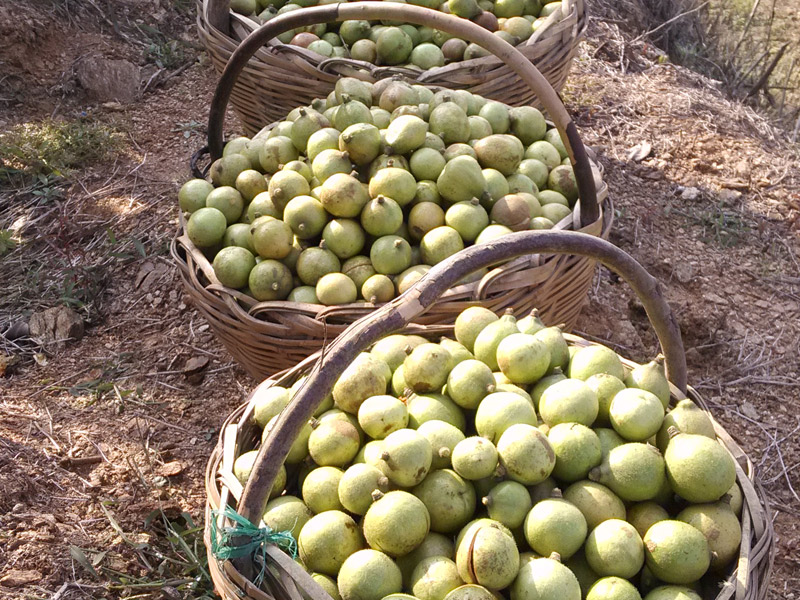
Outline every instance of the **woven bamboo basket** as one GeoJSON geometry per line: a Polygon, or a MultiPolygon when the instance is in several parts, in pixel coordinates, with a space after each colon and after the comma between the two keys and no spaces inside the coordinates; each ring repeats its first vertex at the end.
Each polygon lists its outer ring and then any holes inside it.
{"type": "MultiPolygon", "coordinates": [[[[400,74],[416,83],[427,85],[439,85],[453,89],[464,89],[515,106],[537,104],[537,97],[503,62],[492,56],[455,63],[421,72],[401,67],[381,67],[355,59],[327,58],[310,51],[271,38],[266,45],[256,53],[234,89],[232,99],[233,108],[249,135],[253,135],[268,124],[281,118],[297,105],[309,105],[313,99],[328,96],[340,76],[352,76],[372,81],[400,74]]],[[[584,0],[562,0],[561,12],[556,11],[528,40],[517,47],[531,63],[535,65],[558,92],[563,88],[586,28],[587,18],[584,0]]],[[[228,10],[229,0],[198,0],[198,14],[197,23],[200,37],[217,71],[221,74],[240,42],[260,26],[255,21],[228,10]]]]}
{"type": "MultiPolygon", "coordinates": [[[[248,401],[231,414],[223,426],[219,440],[207,465],[206,478],[207,495],[205,543],[211,549],[212,519],[220,528],[231,524],[218,510],[228,505],[253,523],[260,523],[261,513],[273,481],[297,434],[329,392],[338,377],[355,357],[383,336],[400,331],[424,312],[430,297],[440,295],[451,282],[480,267],[510,256],[532,251],[565,252],[589,255],[620,275],[637,293],[657,334],[664,355],[674,404],[687,397],[693,400],[712,420],[719,441],[734,457],[738,483],[743,493],[741,552],[721,586],[713,589],[704,597],[719,600],[762,600],[767,597],[769,579],[774,557],[774,534],[768,503],[752,462],[736,442],[712,416],[707,404],[697,392],[687,385],[686,363],[679,328],[657,282],[629,255],[602,239],[574,232],[520,232],[488,245],[469,248],[437,266],[404,295],[357,322],[323,353],[310,357],[293,368],[263,382],[251,395],[251,400],[261,389],[275,385],[289,387],[304,375],[308,377],[290,404],[279,416],[277,422],[260,450],[247,484],[244,489],[232,473],[233,460],[242,453],[257,448],[261,438],[260,431],[252,421],[253,403],[248,401]]],[[[330,599],[301,567],[279,549],[271,546],[267,553],[269,566],[267,590],[256,588],[247,577],[248,562],[219,561],[209,550],[209,567],[218,593],[226,600],[245,598],[260,600],[299,598],[301,594],[315,600],[330,599]]],[[[593,344],[575,335],[566,334],[567,343],[574,346],[588,346],[593,344]]],[[[637,363],[623,359],[626,368],[633,369],[637,363]]],[[[423,332],[427,337],[436,337],[433,332],[423,332]]]]}
{"type": "MultiPolygon", "coordinates": [[[[558,230],[576,230],[607,239],[612,224],[613,210],[605,183],[597,190],[591,163],[574,125],[555,91],[529,61],[515,48],[471,22],[429,9],[387,2],[358,2],[317,7],[289,13],[273,19],[249,36],[236,50],[220,80],[211,110],[209,122],[209,147],[212,160],[222,153],[222,131],[226,106],[235,82],[252,54],[268,39],[299,24],[362,18],[398,18],[435,27],[481,44],[503,60],[542,101],[559,131],[572,160],[581,198],[576,205],[574,214],[555,225],[558,230]]],[[[373,310],[374,304],[356,303],[333,307],[282,301],[261,302],[221,285],[214,275],[212,266],[181,230],[171,248],[187,293],[231,354],[254,377],[261,379],[296,364],[344,331],[349,324],[373,310]]],[[[522,257],[495,268],[478,282],[454,286],[421,319],[417,325],[447,330],[457,314],[470,305],[479,304],[496,311],[512,308],[520,315],[538,306],[542,319],[549,324],[564,323],[567,330],[574,326],[592,281],[596,264],[589,258],[535,254],[522,257]]]]}

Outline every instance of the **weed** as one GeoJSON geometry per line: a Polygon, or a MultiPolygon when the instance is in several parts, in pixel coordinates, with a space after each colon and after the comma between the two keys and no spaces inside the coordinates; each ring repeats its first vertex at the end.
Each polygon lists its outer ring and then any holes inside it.
{"type": "Polygon", "coordinates": [[[20,124],[0,135],[0,182],[13,184],[16,177],[34,178],[35,192],[48,198],[48,188],[52,188],[56,177],[67,173],[73,169],[89,165],[105,159],[120,147],[121,137],[118,132],[106,125],[87,119],[79,119],[71,121],[48,120],[20,124]]]}
{"type": "Polygon", "coordinates": [[[150,61],[156,64],[159,68],[171,70],[179,67],[185,63],[187,59],[184,44],[179,40],[170,38],[154,27],[144,24],[138,24],[137,26],[147,39],[147,45],[145,49],[145,58],[150,61]]]}
{"type": "Polygon", "coordinates": [[[0,229],[0,258],[10,252],[16,246],[16,242],[11,231],[6,229],[0,229]]]}
{"type": "Polygon", "coordinates": [[[193,135],[202,135],[205,131],[205,125],[192,119],[191,121],[177,124],[175,128],[170,131],[183,134],[184,138],[189,138],[193,135]]]}
{"type": "Polygon", "coordinates": [[[743,242],[745,237],[750,230],[750,226],[739,212],[724,209],[722,204],[690,213],[675,209],[670,211],[682,216],[695,225],[702,227],[701,241],[707,244],[714,243],[725,248],[735,246],[743,242]]]}

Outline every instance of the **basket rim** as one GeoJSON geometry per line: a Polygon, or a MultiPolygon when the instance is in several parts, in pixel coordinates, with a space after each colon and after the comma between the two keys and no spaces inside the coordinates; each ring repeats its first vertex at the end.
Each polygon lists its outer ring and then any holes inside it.
{"type": "MultiPolygon", "coordinates": [[[[670,382],[670,408],[679,401],[688,398],[704,411],[711,421],[719,442],[733,458],[736,468],[736,480],[743,494],[743,505],[739,521],[742,526],[742,538],[738,560],[734,561],[715,600],[743,599],[748,600],[763,600],[766,596],[775,554],[775,541],[769,501],[753,462],[737,442],[714,417],[707,403],[695,389],[688,385],[686,395],[670,382]],[[755,583],[755,588],[748,583],[755,583]]],[[[210,525],[211,511],[219,509],[221,505],[234,505],[241,493],[242,486],[234,477],[231,469],[224,469],[223,453],[230,459],[240,454],[239,437],[243,429],[252,427],[251,420],[255,399],[261,390],[277,385],[289,387],[301,376],[316,367],[321,350],[294,367],[276,374],[257,385],[243,402],[225,420],[215,447],[207,463],[206,472],[206,508],[205,539],[209,555],[209,562],[217,563],[212,571],[218,575],[214,580],[216,586],[236,591],[236,596],[223,596],[227,599],[241,598],[240,590],[231,578],[247,581],[232,564],[222,566],[210,551],[210,525]]],[[[574,334],[563,333],[570,346],[584,347],[602,345],[574,334]]],[[[621,356],[621,361],[628,370],[640,364],[621,356]]],[[[220,524],[225,525],[228,521],[220,515],[220,524]]],[[[272,597],[262,592],[261,600],[272,597]]]]}
{"type": "MultiPolygon", "coordinates": [[[[514,46],[518,49],[535,46],[537,41],[547,39],[570,29],[572,45],[576,46],[584,37],[588,26],[588,19],[584,0],[562,0],[561,19],[557,19],[554,11],[531,37],[514,46]]],[[[245,36],[258,28],[261,24],[246,16],[236,13],[229,8],[227,16],[230,24],[235,26],[230,28],[236,37],[218,27],[214,22],[214,18],[210,16],[215,0],[197,0],[198,23],[211,29],[216,33],[229,39],[234,44],[240,43],[245,36]]],[[[323,67],[334,63],[325,57],[301,47],[295,47],[273,38],[264,47],[277,52],[287,51],[303,59],[323,72],[327,72],[323,67]]],[[[402,67],[395,69],[390,66],[373,65],[369,68],[370,63],[349,58],[337,58],[335,61],[362,71],[367,69],[371,75],[381,73],[381,78],[390,76],[395,73],[402,74],[411,70],[402,67]]],[[[467,67],[498,64],[502,62],[493,55],[489,55],[467,61],[460,61],[422,71],[418,74],[429,73],[431,78],[443,76],[453,69],[447,68],[455,65],[467,67]]]]}

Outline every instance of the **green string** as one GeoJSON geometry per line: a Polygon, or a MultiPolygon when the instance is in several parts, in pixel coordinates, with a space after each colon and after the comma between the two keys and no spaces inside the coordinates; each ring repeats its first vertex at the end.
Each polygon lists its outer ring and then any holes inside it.
{"type": "Polygon", "coordinates": [[[259,573],[253,582],[257,587],[261,585],[265,575],[267,550],[267,544],[274,544],[293,558],[297,558],[297,544],[290,531],[276,532],[267,526],[259,528],[233,510],[230,506],[226,506],[223,511],[212,510],[211,533],[211,549],[214,556],[219,560],[227,560],[247,556],[253,557],[253,562],[259,564],[259,573]],[[218,528],[217,521],[220,514],[239,525],[218,528]],[[239,545],[234,545],[233,538],[249,537],[249,542],[239,545]]]}

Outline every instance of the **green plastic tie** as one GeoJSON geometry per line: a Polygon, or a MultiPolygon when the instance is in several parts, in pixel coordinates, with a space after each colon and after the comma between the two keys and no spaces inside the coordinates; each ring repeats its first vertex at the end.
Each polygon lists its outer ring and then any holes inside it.
{"type": "Polygon", "coordinates": [[[223,511],[212,510],[211,533],[211,549],[214,556],[219,560],[226,560],[248,556],[252,557],[254,563],[259,564],[259,573],[253,582],[258,588],[264,579],[266,568],[267,545],[271,544],[278,547],[294,559],[297,555],[297,543],[290,531],[277,532],[266,526],[259,528],[237,513],[230,506],[226,506],[223,511]],[[217,522],[220,514],[238,525],[219,528],[217,522]],[[241,545],[235,545],[232,540],[244,537],[251,540],[241,545]]]}

